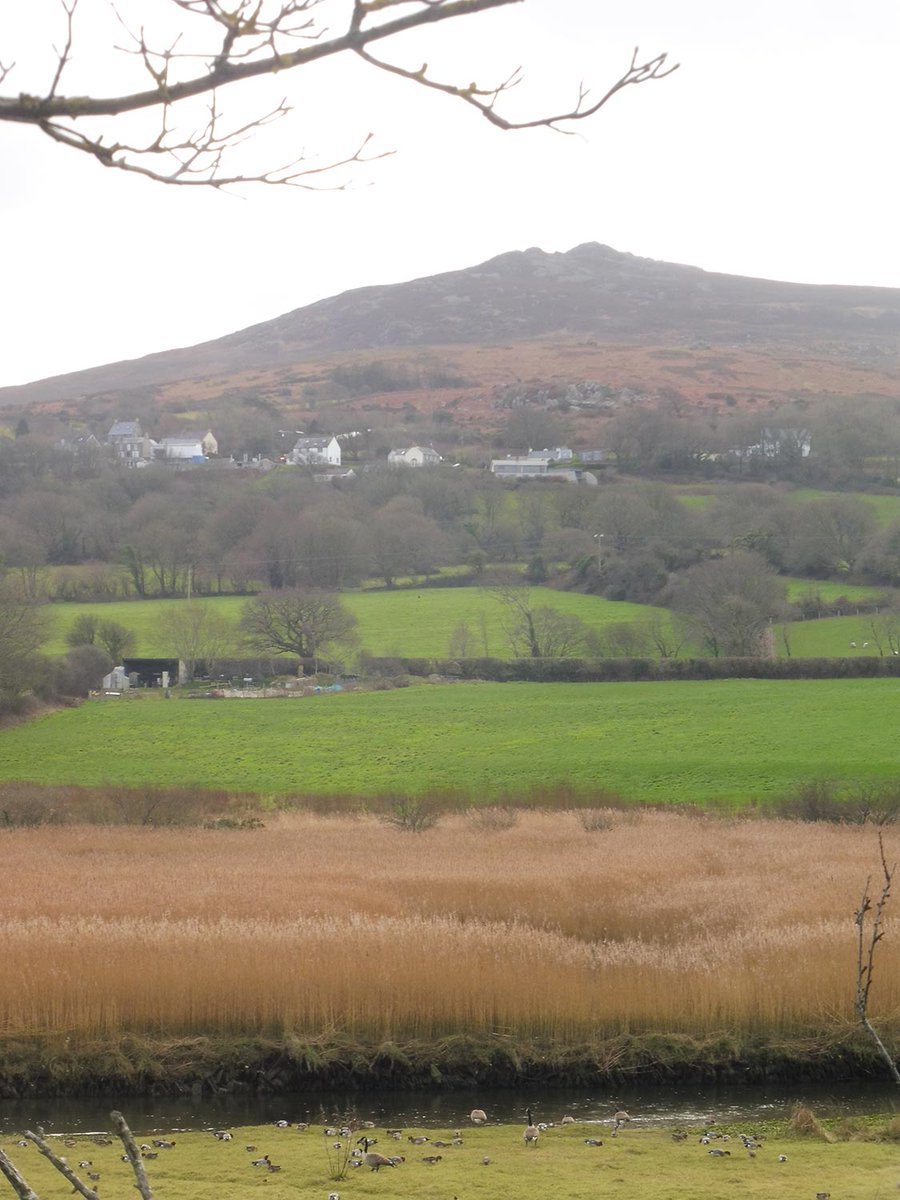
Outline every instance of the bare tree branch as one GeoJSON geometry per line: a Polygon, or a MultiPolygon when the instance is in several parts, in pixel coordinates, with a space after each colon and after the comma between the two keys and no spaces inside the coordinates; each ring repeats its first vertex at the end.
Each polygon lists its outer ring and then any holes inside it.
{"type": "Polygon", "coordinates": [[[884,910],[890,895],[893,878],[897,868],[896,862],[889,869],[886,860],[882,835],[879,831],[878,841],[883,880],[882,889],[878,900],[873,904],[870,893],[871,877],[867,878],[860,905],[854,915],[854,921],[857,927],[857,980],[854,1006],[862,1024],[873,1040],[889,1068],[894,1082],[900,1085],[900,1070],[872,1024],[868,1015],[869,995],[873,978],[876,947],[884,936],[884,910]],[[872,913],[871,922],[867,919],[872,913]]]}
{"type": "MultiPolygon", "coordinates": [[[[163,48],[153,47],[143,29],[131,30],[120,20],[129,44],[113,48],[138,59],[150,82],[150,88],[113,96],[63,96],[58,91],[62,76],[72,57],[75,18],[79,0],[59,0],[67,29],[62,49],[56,49],[56,70],[45,95],[0,96],[0,120],[34,125],[54,141],[92,156],[101,165],[140,174],[166,184],[222,186],[253,181],[315,187],[324,173],[384,156],[363,153],[372,138],[370,133],[356,151],[324,166],[312,165],[303,153],[285,165],[257,174],[230,173],[224,166],[224,156],[256,131],[292,111],[286,100],[265,114],[235,129],[223,129],[217,105],[220,89],[239,82],[287,71],[352,52],[372,67],[463,101],[502,131],[547,127],[560,132],[572,132],[566,126],[593,116],[625,87],[663,78],[675,70],[664,53],[640,62],[637,49],[626,72],[596,101],[582,83],[573,106],[556,114],[515,121],[499,112],[500,102],[523,78],[518,69],[496,86],[458,85],[430,77],[427,64],[412,70],[377,56],[369,49],[407,32],[513,4],[524,0],[356,0],[341,32],[334,32],[314,13],[329,0],[231,0],[171,0],[189,20],[181,34],[163,48]],[[160,113],[158,135],[139,146],[74,128],[73,123],[86,118],[114,118],[147,110],[160,113]],[[181,101],[210,95],[208,122],[192,132],[178,132],[173,124],[171,108],[181,101]],[[182,34],[205,28],[210,44],[206,50],[181,49],[182,34]]],[[[1,84],[16,64],[0,65],[1,84]]]]}
{"type": "Polygon", "coordinates": [[[99,1194],[83,1183],[74,1171],[70,1168],[65,1160],[56,1155],[44,1138],[41,1131],[35,1132],[25,1130],[23,1136],[34,1143],[41,1154],[48,1159],[57,1171],[72,1185],[73,1189],[87,1200],[99,1200],[99,1194]]]}
{"type": "Polygon", "coordinates": [[[20,1200],[39,1200],[37,1194],[33,1192],[25,1180],[3,1150],[0,1150],[0,1171],[6,1179],[20,1200]]]}
{"type": "Polygon", "coordinates": [[[127,1156],[135,1175],[137,1188],[143,1200],[153,1200],[153,1193],[146,1175],[140,1151],[128,1126],[121,1112],[115,1110],[109,1113],[113,1128],[123,1143],[127,1156]]]}

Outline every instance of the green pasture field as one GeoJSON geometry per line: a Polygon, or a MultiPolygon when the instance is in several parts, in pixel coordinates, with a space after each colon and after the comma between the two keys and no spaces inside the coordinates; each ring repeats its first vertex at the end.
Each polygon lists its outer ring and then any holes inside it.
{"type": "MultiPolygon", "coordinates": [[[[838,492],[811,488],[798,488],[778,493],[799,503],[836,498],[854,498],[862,500],[874,509],[880,525],[887,526],[896,521],[900,521],[900,494],[880,494],[865,492],[842,491],[838,492]]],[[[701,510],[710,506],[718,495],[723,495],[741,486],[738,481],[730,484],[688,485],[675,485],[674,489],[681,503],[687,508],[701,510]]]]}
{"type": "MultiPolygon", "coordinates": [[[[874,615],[868,615],[822,618],[813,620],[792,622],[787,626],[791,658],[879,656],[879,649],[873,636],[872,623],[878,618],[874,615]]],[[[787,652],[780,632],[781,627],[775,626],[775,647],[778,657],[787,657],[787,652]]],[[[882,647],[886,656],[892,652],[885,642],[882,647]]]]}
{"type": "Polygon", "coordinates": [[[641,801],[738,805],[783,795],[811,777],[849,782],[886,780],[900,776],[900,747],[891,732],[900,721],[900,684],[894,679],[855,679],[595,684],[425,684],[386,692],[354,692],[269,700],[165,700],[149,697],[94,700],[0,732],[0,771],[4,780],[45,784],[198,786],[259,794],[418,795],[448,790],[489,802],[563,784],[584,792],[603,790],[641,801]]]}
{"type": "MultiPolygon", "coordinates": [[[[819,1138],[791,1135],[784,1125],[725,1128],[731,1140],[712,1142],[712,1148],[728,1152],[712,1157],[708,1146],[699,1143],[702,1127],[690,1128],[688,1138],[676,1144],[668,1130],[625,1127],[612,1139],[608,1122],[555,1125],[540,1134],[535,1146],[524,1145],[521,1125],[472,1126],[461,1116],[461,1145],[447,1148],[411,1144],[412,1135],[450,1142],[454,1129],[403,1129],[400,1140],[389,1138],[381,1126],[370,1131],[374,1152],[406,1159],[394,1168],[342,1167],[360,1132],[347,1139],[325,1136],[321,1123],[304,1131],[263,1126],[228,1129],[230,1140],[219,1140],[210,1131],[163,1134],[175,1143],[144,1164],[154,1193],[168,1200],[220,1200],[224,1196],[265,1196],[267,1200],[285,1200],[297,1196],[326,1198],[332,1191],[349,1200],[378,1196],[385,1200],[447,1200],[456,1196],[480,1200],[546,1200],[550,1197],[661,1200],[772,1200],[809,1200],[824,1189],[840,1200],[869,1200],[896,1192],[897,1147],[888,1140],[843,1140],[830,1144],[819,1138]],[[736,1134],[754,1133],[764,1140],[751,1158],[736,1134]],[[279,1169],[273,1173],[252,1163],[266,1156],[279,1169]],[[586,1145],[587,1138],[602,1141],[600,1147],[586,1145]],[[441,1156],[433,1165],[423,1160],[430,1156],[441,1156]]],[[[98,1147],[89,1135],[80,1134],[65,1149],[50,1139],[82,1178],[89,1169],[100,1174],[99,1194],[129,1195],[135,1186],[130,1165],[121,1161],[121,1144],[98,1147]],[[80,1171],[77,1165],[83,1158],[93,1165],[80,1171]]],[[[42,1200],[67,1198],[73,1189],[31,1145],[23,1148],[7,1137],[0,1144],[42,1200]]],[[[137,1139],[161,1137],[159,1130],[135,1131],[137,1139]]],[[[890,1127],[890,1118],[882,1118],[869,1137],[890,1127]]]]}
{"type": "MultiPolygon", "coordinates": [[[[513,657],[503,626],[508,615],[500,599],[485,589],[452,587],[376,592],[348,592],[341,598],[358,619],[359,648],[375,656],[446,657],[451,634],[461,622],[469,625],[468,657],[513,657]]],[[[167,609],[188,603],[180,599],[111,602],[102,605],[67,603],[46,606],[52,625],[52,636],[46,647],[48,653],[59,654],[66,650],[65,634],[78,616],[89,611],[104,620],[114,620],[134,632],[138,641],[134,654],[153,657],[167,655],[172,651],[158,631],[159,616],[167,609]]],[[[545,588],[533,588],[530,595],[534,606],[551,607],[564,614],[576,616],[601,634],[606,625],[646,620],[666,614],[666,610],[545,588]]],[[[242,645],[238,625],[247,598],[226,596],[201,601],[227,617],[235,627],[234,656],[249,653],[242,645]]]]}
{"type": "Polygon", "coordinates": [[[790,602],[796,602],[808,597],[818,597],[828,603],[844,598],[850,601],[860,600],[864,601],[896,595],[890,587],[852,584],[835,581],[814,580],[802,577],[782,576],[781,580],[787,584],[787,597],[790,602]]]}
{"type": "Polygon", "coordinates": [[[800,488],[791,493],[793,498],[799,502],[806,502],[827,499],[854,498],[859,499],[870,505],[875,511],[879,524],[884,527],[900,520],[900,494],[879,494],[864,492],[835,492],[809,488],[800,488]]]}

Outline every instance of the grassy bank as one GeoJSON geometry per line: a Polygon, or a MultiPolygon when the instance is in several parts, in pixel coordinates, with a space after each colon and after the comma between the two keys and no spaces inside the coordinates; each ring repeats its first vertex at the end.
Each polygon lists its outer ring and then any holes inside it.
{"type": "Polygon", "coordinates": [[[161,701],[147,696],[127,701],[94,701],[0,732],[0,778],[50,784],[195,786],[267,794],[329,793],[363,796],[389,792],[416,795],[448,789],[481,800],[563,784],[571,789],[617,793],[631,799],[694,804],[720,801],[736,806],[781,795],[808,778],[877,782],[900,775],[898,743],[884,733],[900,720],[900,691],[893,679],[595,684],[462,684],[264,701],[161,701]]]}
{"type": "MultiPolygon", "coordinates": [[[[610,1138],[610,1122],[559,1124],[563,1114],[535,1111],[535,1120],[553,1122],[531,1147],[523,1144],[523,1125],[471,1125],[460,1112],[458,1144],[452,1144],[454,1129],[404,1129],[394,1141],[381,1126],[363,1132],[352,1116],[350,1137],[323,1136],[324,1119],[306,1128],[261,1126],[228,1129],[229,1139],[179,1130],[170,1136],[174,1144],[159,1150],[145,1165],[153,1188],[168,1200],[197,1200],[261,1192],[270,1200],[299,1196],[324,1196],[339,1189],[342,1196],[437,1200],[453,1195],[495,1200],[512,1196],[525,1200],[564,1196],[571,1200],[591,1200],[598,1195],[651,1200],[731,1200],[736,1195],[752,1200],[769,1200],[773,1196],[804,1200],[824,1190],[845,1200],[870,1200],[896,1191],[896,1122],[887,1117],[818,1129],[804,1136],[788,1123],[768,1122],[751,1128],[723,1125],[711,1145],[699,1144],[703,1126],[685,1128],[686,1139],[675,1143],[667,1130],[639,1128],[639,1117],[610,1138]],[[348,1155],[362,1133],[376,1141],[374,1152],[399,1156],[397,1166],[373,1172],[366,1165],[353,1170],[348,1155]],[[750,1155],[739,1135],[753,1133],[762,1142],[750,1155]],[[266,1157],[277,1169],[252,1164],[266,1157]]],[[[89,1135],[80,1135],[66,1149],[71,1160],[85,1159],[101,1178],[101,1195],[108,1186],[127,1195],[134,1184],[129,1164],[121,1162],[121,1144],[99,1145],[89,1135]]],[[[71,1189],[32,1146],[23,1149],[7,1138],[2,1145],[44,1200],[68,1195],[71,1189]]]]}
{"type": "MultiPolygon", "coordinates": [[[[375,818],[282,814],[260,830],[188,830],[80,827],[11,830],[0,841],[0,901],[4,970],[0,977],[0,1023],[6,1059],[0,1078],[41,1079],[42,1088],[90,1081],[166,1087],[172,1071],[151,1047],[174,1046],[188,1087],[224,1069],[220,1083],[287,1088],[307,1075],[326,1084],[368,1078],[395,1086],[539,1078],[592,1080],[621,1073],[743,1077],[877,1073],[877,1062],[859,1035],[852,1007],[855,961],[853,913],[862,885],[878,861],[872,828],[695,818],[669,813],[535,813],[491,825],[481,813],[446,818],[431,831],[408,835],[375,818]]],[[[890,951],[898,926],[889,919],[872,1000],[872,1015],[889,1044],[900,1045],[900,957],[890,951]]],[[[888,861],[900,855],[900,829],[884,830],[888,861]]]]}

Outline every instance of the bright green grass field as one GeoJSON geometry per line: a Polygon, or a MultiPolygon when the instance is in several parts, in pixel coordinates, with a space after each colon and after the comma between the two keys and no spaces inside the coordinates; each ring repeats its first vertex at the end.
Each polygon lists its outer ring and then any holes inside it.
{"type": "MultiPolygon", "coordinates": [[[[541,1134],[535,1147],[525,1147],[518,1126],[471,1127],[462,1119],[462,1146],[445,1149],[411,1145],[407,1129],[399,1142],[386,1137],[382,1127],[372,1131],[375,1152],[406,1157],[396,1168],[351,1168],[337,1181],[331,1172],[340,1155],[319,1124],[304,1132],[267,1126],[231,1129],[231,1141],[219,1141],[210,1133],[178,1131],[170,1135],[176,1145],[145,1164],[151,1186],[162,1200],[217,1200],[258,1196],[278,1200],[300,1197],[324,1200],[334,1191],[344,1200],[457,1200],[597,1200],[598,1196],[619,1200],[773,1200],[812,1200],[818,1191],[828,1191],[838,1200],[870,1200],[896,1194],[897,1146],[885,1142],[826,1142],[792,1137],[781,1131],[771,1133],[751,1159],[735,1135],[727,1145],[729,1157],[712,1158],[694,1129],[686,1141],[676,1144],[665,1129],[626,1129],[612,1140],[607,1126],[596,1123],[557,1126],[541,1134]],[[281,1169],[276,1174],[251,1165],[254,1158],[266,1156],[281,1169]],[[587,1137],[601,1139],[602,1147],[586,1146],[587,1137]],[[434,1166],[423,1161],[429,1154],[442,1156],[434,1166]]],[[[129,1165],[121,1162],[121,1144],[99,1147],[84,1135],[64,1151],[73,1165],[85,1158],[99,1174],[99,1192],[113,1196],[134,1195],[134,1178],[129,1165]]],[[[43,1200],[67,1200],[73,1190],[32,1145],[23,1149],[4,1137],[2,1147],[43,1200]]],[[[453,1130],[430,1130],[420,1131],[440,1140],[448,1140],[453,1130]]],[[[138,1139],[152,1135],[135,1130],[138,1139]]]]}
{"type": "MultiPolygon", "coordinates": [[[[795,658],[878,656],[879,651],[872,634],[873,616],[858,616],[836,617],[794,622],[788,626],[791,656],[795,658]]],[[[786,657],[786,651],[779,632],[780,627],[776,627],[775,647],[779,657],[786,657]]],[[[886,656],[892,654],[886,643],[883,647],[886,656]]]]}
{"type": "MultiPolygon", "coordinates": [[[[360,648],[375,656],[446,657],[451,633],[461,622],[468,624],[470,641],[468,657],[512,657],[512,650],[502,628],[507,615],[503,605],[492,593],[478,588],[429,588],[412,590],[344,594],[341,599],[357,618],[360,648]]],[[[158,628],[161,612],[187,602],[182,599],[115,602],[101,605],[61,604],[46,607],[52,624],[52,638],[45,649],[54,655],[66,651],[65,633],[79,615],[88,612],[119,623],[135,633],[137,640],[136,655],[165,656],[171,652],[158,628]]],[[[532,588],[531,597],[533,605],[551,607],[564,614],[576,616],[600,633],[607,624],[647,621],[666,610],[544,588],[532,588]]],[[[238,625],[246,597],[218,597],[202,601],[231,620],[235,627],[234,655],[249,653],[241,647],[238,625]]]]}
{"type": "Polygon", "coordinates": [[[900,744],[893,735],[900,719],[900,682],[890,679],[593,684],[485,684],[423,685],[387,692],[333,694],[278,700],[97,700],[0,732],[1,778],[50,784],[193,785],[259,793],[418,794],[449,788],[486,800],[562,783],[581,789],[607,789],[630,798],[668,802],[743,802],[780,795],[814,776],[847,781],[888,779],[900,775],[900,744]]]}

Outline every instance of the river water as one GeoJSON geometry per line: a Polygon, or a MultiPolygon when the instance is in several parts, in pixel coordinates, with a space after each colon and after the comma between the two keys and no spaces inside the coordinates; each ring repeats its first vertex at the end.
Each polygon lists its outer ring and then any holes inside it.
{"type": "Polygon", "coordinates": [[[786,1087],[698,1087],[668,1088],[649,1086],[606,1093],[539,1088],[518,1090],[427,1093],[378,1091],[341,1094],[319,1093],[196,1101],[187,1099],[109,1098],[104,1101],[40,1100],[0,1101],[0,1136],[41,1125],[48,1135],[106,1130],[110,1109],[119,1108],[136,1133],[261,1125],[281,1119],[327,1124],[350,1115],[382,1125],[450,1130],[465,1125],[472,1108],[484,1108],[491,1123],[522,1123],[527,1107],[533,1111],[535,1121],[557,1122],[567,1113],[584,1122],[606,1122],[619,1108],[630,1112],[633,1127],[699,1126],[712,1116],[715,1123],[742,1123],[788,1117],[795,1103],[806,1103],[820,1117],[900,1113],[900,1090],[890,1082],[786,1087]]]}

